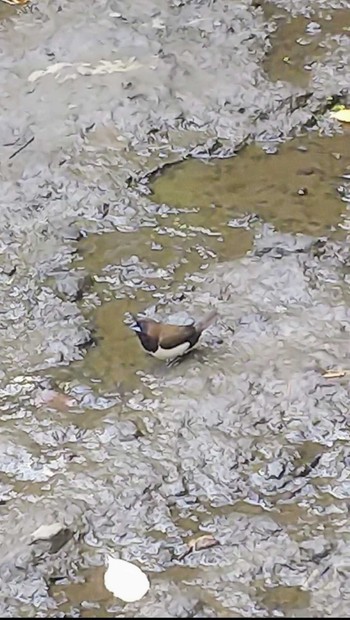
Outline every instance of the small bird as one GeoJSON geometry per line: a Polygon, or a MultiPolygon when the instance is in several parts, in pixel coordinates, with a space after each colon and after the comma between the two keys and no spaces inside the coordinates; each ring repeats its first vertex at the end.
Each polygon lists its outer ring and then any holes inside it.
{"type": "Polygon", "coordinates": [[[161,323],[149,318],[138,318],[132,314],[132,316],[137,326],[133,328],[146,352],[161,360],[173,360],[186,354],[196,346],[203,331],[211,325],[217,315],[217,311],[213,310],[199,322],[187,325],[178,325],[166,323],[161,323]]]}

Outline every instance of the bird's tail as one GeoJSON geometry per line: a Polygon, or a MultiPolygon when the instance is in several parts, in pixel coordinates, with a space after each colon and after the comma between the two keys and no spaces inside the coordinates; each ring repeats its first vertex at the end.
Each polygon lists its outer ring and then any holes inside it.
{"type": "Polygon", "coordinates": [[[218,314],[217,310],[214,309],[209,313],[202,319],[197,323],[196,322],[196,327],[197,331],[202,332],[210,326],[214,321],[218,314]]]}

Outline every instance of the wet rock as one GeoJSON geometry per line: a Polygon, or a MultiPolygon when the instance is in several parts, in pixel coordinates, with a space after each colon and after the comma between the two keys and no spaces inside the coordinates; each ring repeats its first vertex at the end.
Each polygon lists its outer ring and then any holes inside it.
{"type": "Polygon", "coordinates": [[[260,236],[256,239],[255,244],[254,252],[257,256],[261,256],[265,254],[269,254],[280,258],[292,253],[306,253],[315,242],[313,237],[305,235],[301,235],[281,234],[277,233],[269,227],[264,227],[260,236]]]}
{"type": "Polygon", "coordinates": [[[42,525],[32,533],[32,544],[39,540],[49,540],[53,538],[57,535],[63,530],[65,529],[65,525],[59,522],[50,524],[42,525]]]}
{"type": "Polygon", "coordinates": [[[118,432],[120,436],[120,440],[124,442],[132,441],[139,438],[143,436],[144,434],[140,428],[132,421],[128,420],[129,421],[121,421],[118,425],[118,432]]]}
{"type": "Polygon", "coordinates": [[[77,271],[63,271],[61,272],[55,272],[55,287],[60,297],[65,300],[74,301],[81,301],[85,293],[90,291],[94,283],[94,281],[91,275],[77,271]]]}
{"type": "Polygon", "coordinates": [[[306,196],[308,193],[308,189],[305,187],[301,188],[299,188],[297,193],[298,193],[299,196],[306,196]]]}
{"type": "Polygon", "coordinates": [[[279,461],[275,461],[273,462],[268,464],[266,471],[268,479],[274,479],[279,480],[284,476],[286,469],[286,465],[283,463],[279,461]]]}
{"type": "Polygon", "coordinates": [[[78,241],[86,237],[87,236],[87,232],[83,229],[81,229],[73,225],[64,230],[63,228],[62,235],[63,233],[63,238],[67,241],[78,241]]]}
{"type": "Polygon", "coordinates": [[[315,562],[319,562],[328,556],[335,549],[335,545],[322,536],[318,536],[308,540],[300,542],[300,546],[301,550],[305,551],[306,555],[311,561],[315,562]]]}
{"type": "Polygon", "coordinates": [[[16,265],[10,266],[12,265],[8,265],[0,270],[0,272],[9,277],[13,276],[16,272],[17,271],[17,267],[16,265]]]}

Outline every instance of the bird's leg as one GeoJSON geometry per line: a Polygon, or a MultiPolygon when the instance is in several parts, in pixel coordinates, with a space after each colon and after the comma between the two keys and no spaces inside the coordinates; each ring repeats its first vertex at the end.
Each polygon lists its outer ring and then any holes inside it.
{"type": "Polygon", "coordinates": [[[192,348],[184,354],[176,357],[170,360],[165,364],[169,367],[170,367],[178,365],[182,363],[186,360],[187,357],[191,356],[191,355],[194,351],[194,347],[192,348]]]}
{"type": "Polygon", "coordinates": [[[182,358],[183,357],[179,356],[167,361],[166,364],[167,367],[170,368],[177,365],[182,362],[182,358]]]}

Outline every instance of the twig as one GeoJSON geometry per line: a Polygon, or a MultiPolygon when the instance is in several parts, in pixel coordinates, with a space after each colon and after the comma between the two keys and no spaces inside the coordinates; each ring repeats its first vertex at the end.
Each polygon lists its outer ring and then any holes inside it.
{"type": "Polygon", "coordinates": [[[34,141],[35,137],[33,135],[25,144],[18,148],[15,152],[10,155],[9,159],[11,159],[13,158],[29,145],[34,141]]]}
{"type": "Polygon", "coordinates": [[[350,371],[348,370],[336,370],[332,371],[327,371],[323,373],[323,377],[332,379],[333,378],[341,378],[350,375],[350,371]]]}

